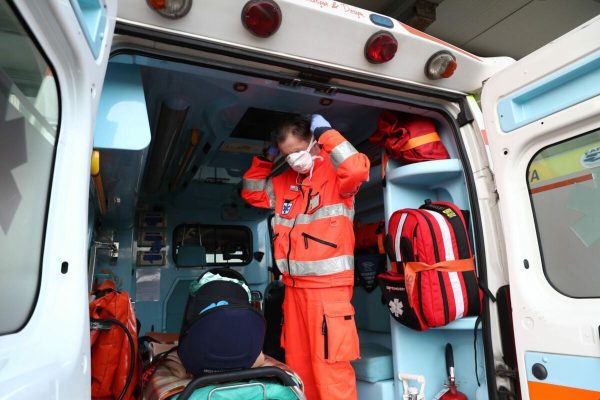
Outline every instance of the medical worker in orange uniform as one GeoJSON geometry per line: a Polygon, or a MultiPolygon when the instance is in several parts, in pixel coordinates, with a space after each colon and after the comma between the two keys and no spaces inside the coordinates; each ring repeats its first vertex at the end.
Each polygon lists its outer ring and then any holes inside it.
{"type": "Polygon", "coordinates": [[[353,231],[354,197],[362,183],[368,179],[370,163],[367,157],[358,151],[319,114],[308,118],[299,117],[282,123],[275,133],[274,144],[269,150],[266,157],[255,156],[250,169],[244,174],[242,196],[252,206],[274,209],[274,251],[276,264],[283,275],[283,281],[286,286],[283,308],[284,319],[282,345],[286,352],[286,363],[298,373],[304,382],[307,400],[353,400],[357,398],[355,376],[350,360],[359,359],[359,344],[351,301],[354,278],[354,235],[353,231]],[[291,167],[277,176],[271,177],[272,161],[280,153],[291,167]]]}

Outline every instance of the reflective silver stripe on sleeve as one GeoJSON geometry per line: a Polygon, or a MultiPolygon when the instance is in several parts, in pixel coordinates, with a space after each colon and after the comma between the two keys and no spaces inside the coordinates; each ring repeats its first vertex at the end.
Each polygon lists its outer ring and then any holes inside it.
{"type": "Polygon", "coordinates": [[[270,200],[270,208],[275,208],[276,202],[274,191],[271,178],[270,180],[269,178],[266,183],[266,187],[265,189],[268,196],[270,200]]]}
{"type": "Polygon", "coordinates": [[[288,272],[287,261],[286,259],[278,259],[275,261],[277,268],[278,268],[280,272],[288,272]]]}
{"type": "Polygon", "coordinates": [[[284,259],[276,260],[276,264],[280,270],[288,272],[292,275],[306,276],[325,275],[342,272],[354,269],[354,256],[344,255],[323,260],[313,261],[301,261],[289,260],[289,272],[287,269],[287,260],[284,259]]]}
{"type": "Polygon", "coordinates": [[[273,217],[274,225],[282,225],[290,228],[294,226],[294,221],[293,219],[289,219],[283,218],[278,215],[275,215],[274,219],[273,217]]]}
{"type": "Polygon", "coordinates": [[[253,192],[262,191],[265,189],[266,182],[266,179],[250,179],[244,178],[243,181],[243,188],[249,191],[255,191],[253,192]]]}
{"type": "Polygon", "coordinates": [[[351,143],[347,141],[344,141],[333,148],[330,154],[330,159],[335,168],[337,169],[341,163],[349,157],[358,152],[351,143]]]}
{"type": "Polygon", "coordinates": [[[349,209],[343,204],[335,204],[333,205],[325,206],[319,209],[312,214],[302,214],[297,217],[296,222],[298,224],[308,224],[314,221],[321,219],[332,217],[341,216],[345,216],[352,221],[354,216],[354,209],[349,209]]]}

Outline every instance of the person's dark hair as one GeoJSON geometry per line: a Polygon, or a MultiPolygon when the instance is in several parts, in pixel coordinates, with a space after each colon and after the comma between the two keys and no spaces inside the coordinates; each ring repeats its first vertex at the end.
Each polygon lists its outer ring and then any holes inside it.
{"type": "Polygon", "coordinates": [[[312,135],[310,131],[310,116],[299,115],[297,116],[291,117],[284,120],[279,124],[273,133],[272,142],[276,145],[285,141],[290,134],[309,142],[312,135]]]}

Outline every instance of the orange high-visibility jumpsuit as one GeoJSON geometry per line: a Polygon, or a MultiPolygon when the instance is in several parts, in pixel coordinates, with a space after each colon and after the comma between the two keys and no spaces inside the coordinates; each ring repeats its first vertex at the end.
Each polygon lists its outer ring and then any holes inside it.
{"type": "Polygon", "coordinates": [[[254,158],[251,168],[244,175],[242,197],[249,203],[257,207],[274,209],[275,215],[273,220],[274,240],[273,247],[277,266],[283,274],[283,281],[286,286],[283,308],[284,318],[282,344],[286,352],[286,363],[298,373],[304,382],[307,400],[352,400],[357,398],[355,376],[350,361],[359,358],[359,345],[351,299],[354,280],[354,235],[353,231],[354,197],[361,183],[368,179],[370,164],[368,158],[357,150],[337,131],[330,129],[319,138],[322,160],[316,158],[312,178],[302,176],[290,169],[270,179],[272,163],[258,157],[254,158]]]}

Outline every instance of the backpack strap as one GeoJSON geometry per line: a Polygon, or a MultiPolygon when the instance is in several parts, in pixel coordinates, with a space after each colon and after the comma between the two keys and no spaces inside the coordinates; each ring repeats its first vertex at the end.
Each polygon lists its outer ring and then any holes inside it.
{"type": "Polygon", "coordinates": [[[385,245],[384,243],[385,239],[385,225],[384,221],[380,221],[380,223],[377,229],[376,230],[377,241],[378,253],[383,255],[386,254],[385,245]]]}
{"type": "Polygon", "coordinates": [[[384,246],[385,252],[389,258],[392,272],[398,273],[399,271],[398,265],[400,264],[396,258],[393,241],[391,234],[390,235],[389,233],[385,235],[384,246]]]}

